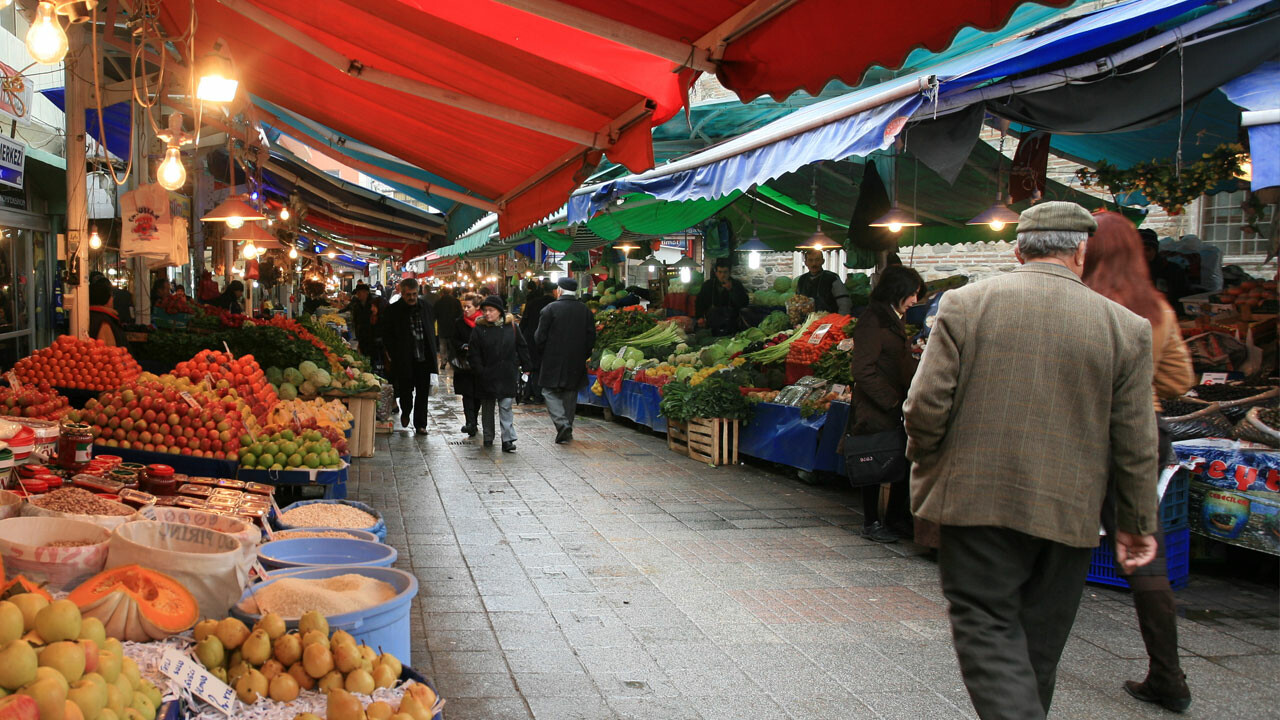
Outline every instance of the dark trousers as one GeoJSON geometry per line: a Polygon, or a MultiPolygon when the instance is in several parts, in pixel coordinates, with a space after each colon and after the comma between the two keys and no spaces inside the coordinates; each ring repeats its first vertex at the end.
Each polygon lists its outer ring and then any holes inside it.
{"type": "Polygon", "coordinates": [[[480,407],[480,399],[471,395],[462,395],[464,415],[464,425],[474,428],[477,424],[480,407]]]}
{"type": "Polygon", "coordinates": [[[878,508],[883,485],[866,485],[861,488],[863,510],[864,516],[864,526],[869,526],[878,521],[883,521],[884,525],[895,527],[910,528],[912,521],[909,505],[909,485],[905,482],[895,482],[890,485],[890,492],[885,514],[882,519],[878,508]]]}
{"type": "Polygon", "coordinates": [[[412,427],[417,428],[425,428],[428,424],[428,406],[431,384],[431,374],[429,365],[424,362],[415,362],[412,369],[411,382],[406,381],[398,384],[395,388],[401,414],[412,408],[412,427]]]}
{"type": "Polygon", "coordinates": [[[984,720],[1033,720],[1045,718],[1050,706],[1056,680],[1056,668],[1075,619],[1092,553],[1091,548],[1075,548],[1004,528],[984,526],[966,527],[942,525],[941,533],[940,565],[942,589],[949,602],[954,643],[962,675],[978,716],[984,720]]]}

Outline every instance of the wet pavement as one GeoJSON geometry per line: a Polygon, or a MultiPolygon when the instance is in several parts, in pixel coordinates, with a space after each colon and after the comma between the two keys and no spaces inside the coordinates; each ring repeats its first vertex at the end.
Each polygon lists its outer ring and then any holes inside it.
{"type": "MultiPolygon", "coordinates": [[[[376,457],[354,462],[349,495],[382,511],[402,568],[416,574],[421,590],[413,608],[413,666],[433,679],[445,699],[448,720],[575,719],[974,718],[956,664],[934,561],[912,543],[881,545],[860,539],[860,497],[837,486],[812,487],[779,470],[748,465],[713,469],[669,451],[662,436],[598,418],[580,416],[572,445],[554,445],[552,425],[540,406],[517,406],[518,453],[508,455],[462,436],[458,399],[435,397],[429,436],[379,435],[376,457]]],[[[1180,643],[1194,700],[1186,718],[1280,718],[1280,621],[1275,588],[1194,576],[1180,593],[1180,643]]],[[[1063,659],[1051,718],[1150,718],[1172,716],[1128,698],[1120,683],[1145,674],[1146,656],[1127,592],[1089,585],[1063,659]]]]}

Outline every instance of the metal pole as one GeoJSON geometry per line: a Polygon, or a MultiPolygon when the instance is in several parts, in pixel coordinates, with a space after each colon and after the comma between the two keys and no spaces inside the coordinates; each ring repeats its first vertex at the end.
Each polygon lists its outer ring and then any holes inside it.
{"type": "Polygon", "coordinates": [[[66,146],[66,188],[67,192],[66,231],[67,269],[79,268],[75,284],[68,283],[65,288],[65,304],[69,310],[71,335],[78,338],[87,338],[89,333],[89,296],[87,284],[88,266],[87,230],[86,123],[85,109],[87,104],[89,66],[85,63],[90,60],[85,24],[73,24],[68,29],[69,50],[64,63],[66,146]]]}

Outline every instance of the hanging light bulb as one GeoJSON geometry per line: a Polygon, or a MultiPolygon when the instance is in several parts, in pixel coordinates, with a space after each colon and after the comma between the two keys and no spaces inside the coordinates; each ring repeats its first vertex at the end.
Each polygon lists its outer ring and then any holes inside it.
{"type": "Polygon", "coordinates": [[[43,0],[37,6],[37,17],[27,32],[25,43],[28,51],[38,63],[49,65],[57,64],[63,60],[68,50],[68,38],[55,15],[55,3],[43,0]]]}
{"type": "Polygon", "coordinates": [[[748,265],[749,269],[759,269],[761,262],[761,256],[759,251],[751,250],[748,255],[748,265]]]}
{"type": "Polygon", "coordinates": [[[237,217],[226,219],[225,223],[229,229],[238,229],[243,227],[245,221],[241,218],[237,217]]]}
{"type": "Polygon", "coordinates": [[[326,254],[327,258],[333,259],[337,257],[337,253],[333,250],[329,250],[326,254]]]}
{"type": "Polygon", "coordinates": [[[297,259],[299,254],[296,247],[291,247],[289,253],[289,259],[297,259]]]}
{"type": "Polygon", "coordinates": [[[230,60],[226,57],[215,52],[207,55],[200,61],[198,68],[199,79],[196,92],[197,99],[207,102],[216,102],[220,103],[231,102],[234,98],[238,87],[238,83],[230,60]]]}
{"type": "Polygon", "coordinates": [[[161,186],[170,191],[176,191],[183,187],[186,181],[186,171],[181,159],[179,148],[175,145],[169,145],[166,151],[165,157],[157,169],[157,180],[161,186]]]}
{"type": "Polygon", "coordinates": [[[281,208],[279,215],[279,219],[282,221],[287,221],[290,216],[290,212],[287,206],[281,208]]]}
{"type": "Polygon", "coordinates": [[[682,267],[679,271],[679,278],[682,283],[689,283],[691,279],[691,269],[687,267],[682,267]]]}
{"type": "Polygon", "coordinates": [[[89,248],[93,250],[97,250],[101,248],[103,243],[100,235],[95,225],[92,231],[88,242],[89,248]]]}
{"type": "Polygon", "coordinates": [[[247,259],[256,259],[258,252],[258,250],[255,244],[251,241],[246,241],[246,242],[243,248],[243,256],[247,259]]]}
{"type": "Polygon", "coordinates": [[[900,232],[904,227],[914,227],[922,225],[913,216],[898,208],[895,202],[891,207],[890,211],[868,224],[872,227],[885,227],[891,232],[896,233],[900,232]]]}

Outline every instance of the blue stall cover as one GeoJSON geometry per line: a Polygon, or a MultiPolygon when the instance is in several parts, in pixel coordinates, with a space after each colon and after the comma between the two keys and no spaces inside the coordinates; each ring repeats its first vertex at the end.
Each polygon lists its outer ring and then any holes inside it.
{"type": "Polygon", "coordinates": [[[1030,35],[953,58],[902,77],[817,103],[703,152],[638,175],[632,175],[579,190],[568,202],[568,221],[582,224],[619,197],[641,192],[668,201],[715,198],[777,177],[817,161],[841,159],[888,147],[913,113],[927,113],[933,98],[945,99],[949,93],[965,91],[984,81],[1049,66],[1133,36],[1207,4],[1209,0],[1132,0],[1072,20],[1048,32],[1030,35]],[[850,107],[870,102],[878,96],[886,98],[884,104],[848,115],[850,107]],[[789,128],[804,128],[827,117],[830,122],[790,135],[789,128]],[[936,78],[937,84],[926,90],[927,78],[936,78]],[[914,85],[921,91],[903,96],[914,85]]]}
{"type": "MultiPolygon", "coordinates": [[[[86,130],[95,140],[106,145],[109,152],[121,158],[127,158],[130,152],[131,116],[131,102],[121,102],[104,108],[103,126],[106,136],[105,142],[100,135],[97,107],[89,107],[86,111],[86,130]]],[[[39,91],[60,110],[65,110],[65,88],[59,87],[39,91]]]]}
{"type": "Polygon", "coordinates": [[[827,418],[826,414],[802,417],[799,408],[771,403],[757,403],[751,420],[740,428],[738,452],[743,455],[781,464],[807,471],[815,470],[819,446],[820,433],[827,418]]]}
{"type": "MultiPolygon", "coordinates": [[[[1280,61],[1269,61],[1254,71],[1223,85],[1221,89],[1233,103],[1249,111],[1280,110],[1280,61]]],[[[1248,128],[1252,167],[1251,189],[1255,191],[1280,184],[1280,123],[1253,125],[1248,128]]]]}
{"type": "Polygon", "coordinates": [[[649,384],[624,379],[621,392],[616,394],[606,387],[604,394],[608,397],[613,413],[659,432],[665,432],[667,428],[666,419],[659,414],[659,404],[661,400],[661,393],[657,387],[649,384]]]}

